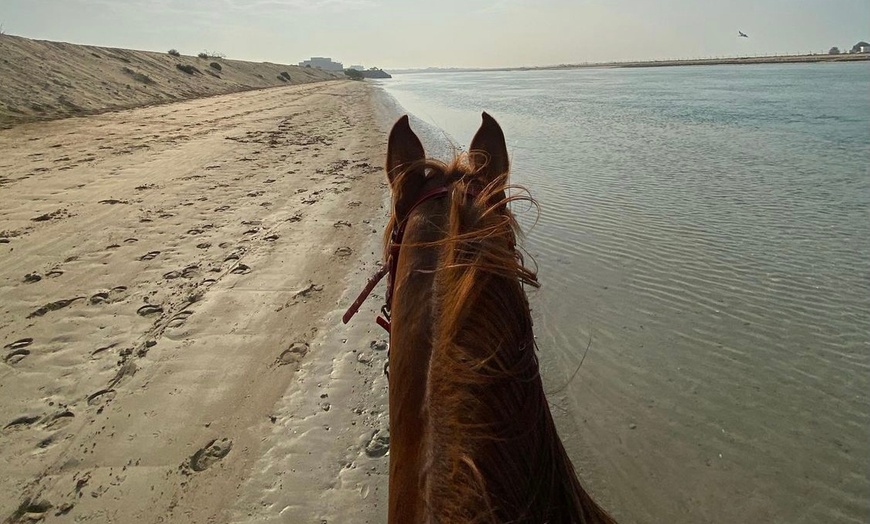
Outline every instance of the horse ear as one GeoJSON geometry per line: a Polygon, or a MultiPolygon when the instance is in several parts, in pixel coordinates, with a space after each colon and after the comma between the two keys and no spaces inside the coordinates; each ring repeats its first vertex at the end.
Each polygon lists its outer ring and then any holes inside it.
{"type": "Polygon", "coordinates": [[[423,163],[425,159],[425,152],[422,144],[417,136],[410,127],[408,115],[403,115],[394,125],[389,136],[386,163],[387,175],[394,197],[394,210],[398,218],[402,219],[409,210],[408,208],[422,189],[426,181],[423,163]]]}
{"type": "MultiPolygon", "coordinates": [[[[422,143],[410,127],[408,115],[403,115],[394,125],[389,136],[387,155],[387,176],[391,186],[395,184],[399,175],[410,166],[425,159],[425,153],[422,143]]],[[[419,174],[423,176],[423,169],[421,165],[419,169],[419,174]]]]}
{"type": "Polygon", "coordinates": [[[470,147],[470,160],[473,168],[485,178],[485,182],[489,183],[509,171],[509,159],[503,132],[496,120],[487,113],[482,112],[482,124],[472,140],[470,147]]]}

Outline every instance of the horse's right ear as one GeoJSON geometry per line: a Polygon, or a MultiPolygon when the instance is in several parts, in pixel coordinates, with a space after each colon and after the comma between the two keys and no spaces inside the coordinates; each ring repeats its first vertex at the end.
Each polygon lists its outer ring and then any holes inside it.
{"type": "Polygon", "coordinates": [[[406,114],[394,124],[389,137],[386,163],[387,175],[393,194],[393,201],[394,211],[398,219],[402,220],[420,193],[426,181],[424,164],[425,153],[422,143],[410,127],[409,119],[406,114]]]}

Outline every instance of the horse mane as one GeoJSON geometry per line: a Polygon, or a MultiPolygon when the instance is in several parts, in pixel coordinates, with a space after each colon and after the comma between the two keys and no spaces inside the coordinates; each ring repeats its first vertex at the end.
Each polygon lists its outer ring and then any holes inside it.
{"type": "MultiPolygon", "coordinates": [[[[508,205],[518,201],[535,202],[522,187],[508,185],[508,173],[486,183],[465,154],[448,164],[428,159],[421,162],[429,177],[442,177],[451,190],[443,239],[428,245],[440,248],[432,298],[436,320],[424,410],[429,410],[423,492],[426,506],[437,522],[534,522],[609,523],[614,522],[582,489],[556,430],[542,386],[528,302],[523,285],[539,287],[536,271],[526,266],[515,242],[522,232],[508,205]]],[[[394,213],[386,231],[391,231],[397,220],[394,213]]]]}

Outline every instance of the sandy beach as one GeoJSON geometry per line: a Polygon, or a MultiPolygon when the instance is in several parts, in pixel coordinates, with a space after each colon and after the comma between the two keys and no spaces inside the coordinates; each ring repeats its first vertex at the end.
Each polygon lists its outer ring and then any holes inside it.
{"type": "Polygon", "coordinates": [[[365,309],[350,327],[339,326],[339,317],[378,260],[381,233],[386,214],[382,159],[385,136],[373,116],[372,88],[360,82],[333,81],[239,93],[50,122],[23,124],[0,132],[0,347],[0,517],[5,522],[374,522],[384,520],[386,493],[385,337],[365,309]]]}
{"type": "Polygon", "coordinates": [[[290,65],[236,60],[213,56],[196,56],[83,45],[61,42],[31,39],[0,33],[0,129],[27,122],[54,119],[191,99],[242,91],[344,78],[343,74],[290,65]]]}

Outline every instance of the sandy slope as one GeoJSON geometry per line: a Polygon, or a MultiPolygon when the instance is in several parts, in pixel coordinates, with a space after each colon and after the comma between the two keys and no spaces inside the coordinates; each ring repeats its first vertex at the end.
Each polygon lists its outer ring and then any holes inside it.
{"type": "Polygon", "coordinates": [[[0,35],[0,129],[23,122],[94,113],[112,109],[126,108],[267,87],[314,82],[336,78],[335,74],[309,68],[269,63],[258,63],[224,59],[204,59],[188,56],[176,57],[161,53],[89,46],[58,42],[35,40],[8,35],[0,35]],[[178,69],[178,65],[195,67],[190,74],[178,69]],[[211,66],[212,61],[219,65],[219,70],[211,66]]]}
{"type": "Polygon", "coordinates": [[[0,518],[13,523],[41,517],[47,522],[382,522],[386,495],[384,346],[372,343],[384,338],[365,310],[349,329],[337,325],[340,314],[376,262],[385,213],[382,159],[385,136],[372,117],[372,94],[363,83],[330,82],[233,94],[73,119],[22,125],[0,133],[0,370],[0,518]]]}

